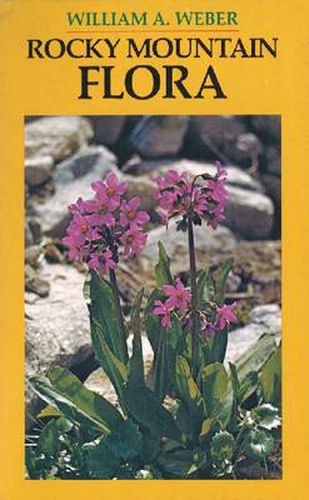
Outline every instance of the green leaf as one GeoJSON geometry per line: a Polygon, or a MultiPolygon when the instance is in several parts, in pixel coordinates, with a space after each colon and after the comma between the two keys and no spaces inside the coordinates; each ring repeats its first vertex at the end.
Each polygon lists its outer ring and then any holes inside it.
{"type": "Polygon", "coordinates": [[[87,458],[87,466],[89,471],[92,478],[97,479],[111,479],[117,476],[118,471],[121,465],[121,457],[116,455],[111,451],[103,440],[96,446],[88,451],[87,458]]]}
{"type": "Polygon", "coordinates": [[[184,478],[189,476],[196,472],[202,464],[202,460],[194,450],[184,449],[180,448],[169,452],[161,453],[159,456],[158,462],[161,469],[167,474],[181,478],[184,478]]]}
{"type": "Polygon", "coordinates": [[[133,333],[133,351],[132,356],[129,363],[129,371],[130,383],[135,383],[141,385],[145,383],[144,372],[143,354],[142,350],[141,329],[141,321],[140,316],[141,304],[143,296],[144,291],[142,288],[138,293],[135,299],[132,310],[131,317],[131,322],[133,333]]]}
{"type": "Polygon", "coordinates": [[[252,430],[247,436],[244,445],[244,450],[248,456],[254,459],[260,460],[264,461],[267,456],[273,451],[274,446],[274,442],[273,438],[270,433],[263,430],[252,430]]]}
{"type": "Polygon", "coordinates": [[[256,390],[258,386],[259,381],[258,374],[256,371],[252,371],[248,373],[247,373],[241,383],[240,398],[240,404],[244,403],[256,390]]]}
{"type": "Polygon", "coordinates": [[[153,437],[149,430],[144,428],[142,433],[143,437],[143,449],[139,452],[139,456],[140,460],[147,464],[152,464],[159,453],[161,448],[161,444],[159,436],[153,437]]]}
{"type": "Polygon", "coordinates": [[[61,417],[59,418],[50,420],[44,427],[40,435],[38,442],[38,452],[48,456],[56,455],[61,447],[61,443],[59,439],[61,435],[65,434],[71,431],[73,427],[73,424],[65,418],[61,417]]]}
{"type": "Polygon", "coordinates": [[[40,411],[36,418],[39,419],[43,418],[58,417],[62,416],[62,415],[57,409],[50,406],[46,406],[40,411]]]}
{"type": "Polygon", "coordinates": [[[279,347],[272,355],[265,364],[261,371],[260,376],[260,381],[264,399],[266,401],[277,405],[281,405],[281,351],[279,347]]]}
{"type": "Polygon", "coordinates": [[[236,443],[233,435],[226,431],[220,431],[214,435],[211,441],[211,456],[214,463],[219,464],[225,461],[231,461],[234,453],[236,443]]]}
{"type": "Polygon", "coordinates": [[[146,331],[147,336],[152,347],[154,354],[156,354],[159,345],[159,341],[161,334],[165,332],[165,330],[161,325],[161,319],[157,316],[153,315],[154,304],[155,300],[161,300],[164,298],[164,294],[159,290],[155,289],[151,294],[148,300],[145,308],[144,319],[146,331]]]}
{"type": "Polygon", "coordinates": [[[184,404],[192,424],[193,429],[199,434],[201,424],[204,419],[205,413],[203,401],[199,388],[192,375],[189,364],[186,359],[181,356],[177,356],[176,363],[176,387],[181,400],[184,404]]]}
{"type": "Polygon", "coordinates": [[[279,410],[275,407],[268,403],[266,403],[255,408],[251,411],[251,415],[255,422],[261,427],[265,429],[270,430],[275,429],[281,426],[281,419],[279,415],[279,410]]]}
{"type": "Polygon", "coordinates": [[[113,452],[116,457],[120,456],[123,460],[127,460],[136,456],[140,453],[143,447],[143,442],[142,435],[138,427],[130,418],[126,420],[121,422],[117,428],[106,438],[106,443],[109,449],[113,452]]]}
{"type": "Polygon", "coordinates": [[[97,432],[108,434],[122,419],[121,415],[114,406],[102,397],[85,388],[78,378],[65,368],[57,367],[51,368],[46,376],[37,377],[33,379],[34,389],[40,396],[45,401],[50,405],[57,408],[67,419],[74,423],[79,424],[97,432]]]}
{"type": "Polygon", "coordinates": [[[209,339],[207,344],[206,359],[206,364],[214,363],[216,362],[223,363],[225,358],[228,340],[228,329],[226,328],[215,334],[213,338],[209,339]]]}
{"type": "Polygon", "coordinates": [[[172,284],[174,283],[172,274],[170,270],[170,259],[165,250],[164,246],[161,241],[158,242],[159,256],[159,261],[155,267],[155,275],[158,286],[160,287],[165,284],[172,284]]]}
{"type": "Polygon", "coordinates": [[[270,357],[277,349],[274,335],[269,334],[265,334],[260,337],[258,341],[243,354],[236,362],[236,366],[240,383],[245,379],[246,375],[252,372],[259,372],[264,366],[270,357]]]}
{"type": "Polygon", "coordinates": [[[202,424],[200,434],[200,438],[203,439],[208,436],[212,428],[213,420],[209,418],[208,418],[204,420],[202,424]]]}
{"type": "Polygon", "coordinates": [[[182,434],[183,439],[187,442],[191,442],[195,440],[196,436],[196,431],[193,427],[191,418],[187,407],[183,401],[180,401],[177,408],[176,418],[175,420],[178,428],[182,434]]]}
{"type": "Polygon", "coordinates": [[[121,403],[124,385],[127,381],[129,372],[128,368],[109,348],[106,342],[101,328],[101,324],[95,321],[92,326],[91,334],[93,346],[97,358],[100,364],[112,383],[116,391],[121,403]]]}
{"type": "Polygon", "coordinates": [[[232,400],[232,404],[231,415],[230,420],[228,424],[228,429],[231,431],[236,430],[238,426],[238,419],[239,407],[241,403],[241,392],[240,383],[237,372],[237,368],[233,363],[229,362],[230,374],[230,382],[232,386],[232,393],[233,395],[232,400]]]}
{"type": "Polygon", "coordinates": [[[105,341],[114,355],[124,363],[127,363],[128,359],[127,345],[126,341],[127,335],[126,329],[122,326],[119,328],[117,317],[117,306],[112,288],[108,282],[93,271],[90,278],[90,282],[86,283],[85,288],[85,295],[89,295],[90,301],[88,300],[87,302],[90,314],[91,328],[95,322],[99,324],[103,333],[105,341]]]}
{"type": "Polygon", "coordinates": [[[197,288],[198,304],[199,308],[203,303],[211,299],[211,294],[210,292],[213,286],[211,277],[208,269],[203,269],[205,270],[200,271],[197,281],[197,288]]]}
{"type": "Polygon", "coordinates": [[[131,416],[141,425],[149,429],[152,435],[156,437],[169,437],[177,441],[181,438],[172,415],[161,404],[159,400],[151,390],[144,385],[139,386],[127,384],[124,394],[125,403],[131,416]]]}
{"type": "Polygon", "coordinates": [[[201,373],[201,381],[202,393],[206,409],[207,418],[219,418],[220,415],[223,409],[223,403],[227,402],[229,397],[229,401],[232,402],[231,395],[229,389],[229,380],[228,375],[224,367],[221,363],[215,363],[205,366],[201,373]]]}
{"type": "Polygon", "coordinates": [[[219,266],[213,274],[213,278],[215,297],[215,302],[221,305],[224,303],[225,289],[228,276],[232,268],[233,264],[233,259],[231,258],[226,260],[223,264],[219,266]]]}
{"type": "Polygon", "coordinates": [[[167,393],[173,391],[175,384],[175,369],[176,359],[182,338],[182,326],[181,322],[177,316],[173,313],[171,327],[167,330],[164,329],[161,333],[160,346],[155,357],[154,368],[155,391],[162,401],[167,393]]]}
{"type": "Polygon", "coordinates": [[[145,311],[145,322],[146,332],[154,352],[153,375],[154,385],[155,391],[161,401],[164,396],[173,389],[175,382],[175,371],[176,355],[181,349],[183,338],[182,324],[176,314],[172,314],[172,322],[171,327],[167,330],[162,327],[160,318],[152,314],[155,299],[162,299],[162,294],[159,290],[155,290],[151,295],[148,301],[145,311]]]}
{"type": "Polygon", "coordinates": [[[29,447],[26,447],[26,458],[25,456],[26,466],[27,472],[30,479],[41,479],[42,477],[43,471],[42,462],[37,456],[33,449],[29,447]]]}
{"type": "Polygon", "coordinates": [[[38,452],[43,454],[49,457],[53,455],[56,455],[60,448],[59,433],[55,426],[55,420],[52,420],[46,424],[43,429],[40,435],[38,442],[38,452]]]}
{"type": "Polygon", "coordinates": [[[241,400],[240,393],[240,382],[238,377],[237,370],[236,366],[231,362],[229,362],[230,372],[231,376],[231,380],[234,394],[235,399],[236,397],[237,404],[240,404],[241,400]]]}
{"type": "Polygon", "coordinates": [[[56,429],[59,433],[64,434],[68,433],[72,430],[74,426],[73,426],[72,422],[67,419],[63,417],[54,420],[56,429]]]}

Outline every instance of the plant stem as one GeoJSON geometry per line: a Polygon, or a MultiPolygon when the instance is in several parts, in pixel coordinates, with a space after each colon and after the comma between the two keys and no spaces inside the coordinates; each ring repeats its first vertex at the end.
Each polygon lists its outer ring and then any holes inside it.
{"type": "Polygon", "coordinates": [[[265,469],[266,477],[267,479],[269,475],[268,467],[267,462],[267,460],[265,454],[266,453],[263,453],[264,469],[265,469]]]}
{"type": "Polygon", "coordinates": [[[159,371],[161,368],[160,363],[160,359],[162,356],[162,347],[164,342],[163,335],[162,329],[160,332],[157,349],[154,361],[153,374],[153,383],[154,389],[155,389],[157,385],[157,381],[159,377],[159,371]]]}
{"type": "Polygon", "coordinates": [[[123,344],[121,348],[123,352],[124,360],[127,361],[127,357],[126,338],[125,334],[126,328],[120,301],[120,296],[117,283],[116,274],[114,270],[112,269],[111,268],[109,272],[110,276],[110,282],[113,292],[115,300],[116,310],[116,316],[119,332],[121,332],[123,336],[123,344]]]}
{"type": "Polygon", "coordinates": [[[188,245],[189,249],[190,269],[191,291],[192,295],[191,304],[193,320],[192,337],[192,363],[193,375],[196,379],[198,372],[198,334],[199,326],[197,306],[198,305],[197,288],[196,264],[195,255],[194,240],[193,223],[191,218],[189,215],[188,220],[188,245]]]}

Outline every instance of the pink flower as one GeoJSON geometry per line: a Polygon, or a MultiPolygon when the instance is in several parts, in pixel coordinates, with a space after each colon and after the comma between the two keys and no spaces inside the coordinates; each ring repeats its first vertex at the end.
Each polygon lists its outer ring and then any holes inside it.
{"type": "Polygon", "coordinates": [[[183,313],[188,311],[191,299],[191,294],[185,287],[179,278],[176,278],[176,286],[170,285],[163,285],[162,287],[165,293],[168,297],[165,302],[158,300],[155,301],[155,307],[153,311],[154,315],[162,316],[161,323],[163,327],[168,328],[171,324],[171,320],[170,316],[171,312],[176,311],[183,313]]]}
{"type": "Polygon", "coordinates": [[[91,225],[88,220],[88,216],[84,216],[77,212],[75,212],[67,230],[67,236],[63,239],[63,243],[69,247],[69,257],[72,259],[81,259],[85,256],[86,245],[91,241],[96,239],[100,236],[95,229],[91,225]]]}
{"type": "Polygon", "coordinates": [[[119,259],[119,254],[122,250],[128,257],[133,257],[140,252],[146,241],[147,235],[143,233],[141,226],[150,220],[146,212],[139,210],[140,204],[139,198],[123,202],[120,211],[121,199],[127,189],[126,184],[119,181],[115,173],[111,172],[105,178],[92,184],[95,193],[93,198],[88,200],[79,199],[73,204],[68,207],[73,217],[67,229],[66,237],[61,241],[68,247],[68,257],[87,263],[88,267],[103,275],[116,267],[119,259]]]}
{"type": "Polygon", "coordinates": [[[141,225],[146,224],[150,219],[149,215],[144,211],[140,210],[141,201],[139,197],[135,197],[128,201],[122,201],[120,209],[121,210],[120,217],[120,224],[125,227],[130,224],[141,225]]]}
{"type": "Polygon", "coordinates": [[[127,257],[132,258],[140,253],[145,244],[147,239],[147,235],[136,225],[129,226],[129,229],[119,238],[124,247],[124,252],[127,257]]]}
{"type": "Polygon", "coordinates": [[[88,216],[89,223],[90,223],[95,226],[101,226],[114,227],[116,223],[116,219],[115,218],[111,213],[96,212],[88,216]]]}
{"type": "Polygon", "coordinates": [[[170,297],[175,299],[175,305],[179,310],[181,312],[185,312],[187,309],[190,303],[192,295],[185,287],[179,277],[176,280],[176,286],[170,285],[163,285],[162,287],[166,295],[170,297]]]}
{"type": "Polygon", "coordinates": [[[79,214],[83,214],[85,215],[92,212],[94,209],[94,201],[92,200],[83,200],[82,198],[78,198],[78,200],[73,204],[69,205],[69,211],[74,215],[75,213],[79,214]]]}
{"type": "Polygon", "coordinates": [[[207,197],[205,193],[199,189],[195,188],[194,188],[192,192],[192,208],[195,213],[202,217],[204,216],[208,208],[207,199],[207,197]]]}
{"type": "Polygon", "coordinates": [[[214,325],[218,330],[222,330],[227,327],[228,327],[230,323],[234,323],[238,321],[234,311],[236,307],[236,303],[232,303],[234,304],[228,305],[224,304],[223,306],[217,308],[216,315],[216,319],[214,325]]]}
{"type": "Polygon", "coordinates": [[[92,183],[92,187],[96,193],[96,198],[104,203],[105,203],[109,200],[113,204],[109,207],[112,209],[114,203],[114,208],[117,202],[117,209],[120,202],[121,197],[126,193],[127,189],[127,184],[118,180],[118,178],[114,172],[109,172],[103,181],[99,181],[92,183]]]}
{"type": "Polygon", "coordinates": [[[115,261],[113,260],[112,256],[112,252],[108,249],[107,249],[100,254],[92,254],[88,263],[89,268],[96,271],[101,275],[103,275],[108,274],[108,273],[111,269],[115,269],[116,265],[117,265],[115,261]]]}
{"type": "Polygon", "coordinates": [[[171,313],[174,311],[175,307],[175,299],[172,297],[168,299],[163,303],[163,302],[159,300],[155,300],[155,307],[153,311],[153,314],[157,316],[162,316],[161,323],[161,325],[165,328],[169,328],[171,325],[171,313]]]}
{"type": "Polygon", "coordinates": [[[207,196],[209,201],[212,205],[209,210],[207,223],[214,229],[216,229],[219,223],[225,219],[224,212],[225,205],[228,198],[228,193],[225,187],[226,177],[227,179],[227,173],[221,166],[220,162],[217,162],[217,171],[216,175],[214,179],[208,181],[208,192],[207,196]]]}
{"type": "Polygon", "coordinates": [[[162,211],[159,209],[156,211],[160,218],[161,224],[166,226],[167,228],[168,224],[169,218],[167,213],[164,211],[162,211]]]}
{"type": "Polygon", "coordinates": [[[227,173],[217,161],[217,173],[213,176],[206,174],[197,176],[191,179],[186,172],[180,174],[173,170],[169,170],[165,176],[160,176],[155,179],[157,186],[154,195],[159,202],[158,214],[160,215],[161,222],[166,225],[169,219],[177,215],[182,215],[184,224],[180,223],[179,228],[186,229],[186,219],[191,218],[194,224],[201,224],[201,220],[205,219],[208,225],[215,229],[224,218],[224,210],[226,202],[228,198],[228,193],[225,188],[227,173]]]}
{"type": "Polygon", "coordinates": [[[216,333],[216,329],[213,323],[207,323],[201,328],[201,332],[206,339],[208,338],[212,338],[216,333]]]}
{"type": "Polygon", "coordinates": [[[162,190],[168,189],[168,188],[177,184],[182,181],[183,181],[187,178],[187,174],[188,173],[184,172],[180,174],[176,171],[172,169],[168,170],[165,176],[161,175],[156,178],[155,181],[158,187],[158,193],[162,190]]]}

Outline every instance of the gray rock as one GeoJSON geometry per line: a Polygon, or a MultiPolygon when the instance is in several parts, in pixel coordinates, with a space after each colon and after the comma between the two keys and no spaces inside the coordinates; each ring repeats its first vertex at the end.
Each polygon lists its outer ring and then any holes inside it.
{"type": "Polygon", "coordinates": [[[27,390],[26,394],[28,423],[35,414],[37,403],[37,398],[29,388],[28,382],[31,377],[42,373],[54,364],[70,367],[87,359],[92,352],[89,329],[88,311],[84,300],[82,291],[85,277],[74,268],[70,266],[55,264],[51,265],[45,264],[41,273],[41,277],[50,283],[50,293],[48,297],[31,301],[28,293],[27,303],[25,307],[26,317],[26,370],[27,390]]]}
{"type": "Polygon", "coordinates": [[[87,389],[92,391],[104,397],[116,407],[119,409],[118,398],[114,388],[112,384],[102,368],[98,368],[90,374],[88,378],[85,380],[84,384],[87,389]]]}
{"type": "Polygon", "coordinates": [[[268,195],[273,199],[275,203],[279,206],[281,205],[281,178],[277,176],[271,175],[263,175],[261,178],[263,184],[268,195]]]}
{"type": "Polygon", "coordinates": [[[242,283],[241,277],[237,275],[231,271],[227,279],[226,287],[226,291],[229,293],[236,293],[239,289],[242,283]]]}
{"type": "Polygon", "coordinates": [[[254,134],[250,133],[240,134],[237,138],[235,146],[235,150],[232,152],[232,156],[235,161],[242,163],[250,161],[250,162],[254,162],[261,153],[262,151],[262,145],[258,137],[254,134]]]}
{"type": "Polygon", "coordinates": [[[106,115],[104,116],[86,116],[93,126],[94,134],[94,141],[98,144],[102,144],[110,146],[115,144],[119,138],[122,130],[124,126],[126,120],[126,116],[116,115],[117,116],[106,115]]]}
{"type": "Polygon", "coordinates": [[[156,205],[153,194],[154,192],[154,184],[152,180],[148,176],[144,176],[134,177],[130,175],[122,174],[121,178],[128,184],[128,191],[127,195],[129,199],[135,196],[139,196],[141,200],[141,207],[146,210],[154,217],[158,218],[155,214],[156,205]]]}
{"type": "Polygon", "coordinates": [[[27,219],[25,222],[24,234],[24,238],[25,246],[26,247],[30,246],[34,244],[34,240],[30,225],[27,219]]]}
{"type": "Polygon", "coordinates": [[[27,219],[27,223],[31,232],[32,236],[32,240],[33,242],[34,243],[31,243],[36,245],[40,243],[42,237],[42,233],[40,224],[37,218],[32,216],[33,217],[31,217],[27,219]]]}
{"type": "Polygon", "coordinates": [[[114,156],[103,147],[90,147],[79,153],[71,159],[64,162],[58,165],[55,177],[55,184],[56,190],[55,194],[44,203],[36,205],[36,210],[39,217],[43,232],[49,236],[58,238],[63,236],[70,217],[68,210],[68,205],[74,202],[80,197],[87,199],[93,196],[93,191],[91,187],[91,183],[100,179],[109,171],[115,169],[114,156]]]}
{"type": "Polygon", "coordinates": [[[280,115],[256,115],[252,117],[252,126],[257,133],[270,142],[273,140],[280,142],[281,138],[281,119],[280,115]]]}
{"type": "Polygon", "coordinates": [[[188,116],[165,116],[154,115],[143,117],[137,124],[129,136],[129,141],[135,152],[139,153],[144,158],[156,158],[166,156],[171,156],[176,155],[181,150],[183,142],[184,136],[186,132],[189,120],[188,116]]]}
{"type": "Polygon", "coordinates": [[[257,324],[262,325],[264,329],[265,327],[267,332],[273,333],[278,336],[280,336],[281,330],[281,310],[278,304],[266,304],[268,305],[263,305],[255,307],[251,312],[250,316],[252,321],[257,324]]]}
{"type": "Polygon", "coordinates": [[[93,132],[89,122],[85,118],[77,116],[55,116],[51,117],[44,117],[26,124],[25,129],[25,154],[27,158],[34,156],[51,156],[56,161],[62,160],[70,156],[81,147],[89,142],[93,135],[93,132]]]}
{"type": "Polygon", "coordinates": [[[280,341],[281,329],[281,312],[280,307],[276,304],[271,304],[269,305],[259,306],[254,308],[251,313],[252,323],[240,328],[234,330],[229,333],[228,344],[226,356],[226,362],[230,361],[234,362],[252,346],[256,343],[261,335],[265,333],[271,333],[275,334],[278,342],[280,341]]]}
{"type": "Polygon", "coordinates": [[[48,180],[49,180],[52,174],[52,170],[54,162],[52,156],[37,156],[35,157],[29,158],[25,160],[25,180],[28,186],[34,187],[43,184],[48,180]]]}
{"type": "Polygon", "coordinates": [[[62,263],[65,261],[65,257],[60,251],[58,247],[51,241],[47,243],[46,243],[44,247],[44,256],[48,263],[62,263]]]}
{"type": "Polygon", "coordinates": [[[232,186],[228,186],[229,195],[229,199],[226,206],[226,217],[224,224],[237,233],[246,239],[265,239],[269,238],[273,227],[274,215],[274,206],[272,200],[262,193],[254,192],[244,189],[232,186]]]}
{"type": "Polygon", "coordinates": [[[89,146],[79,151],[68,159],[58,164],[56,170],[54,177],[55,183],[59,185],[60,184],[69,183],[77,178],[82,177],[95,169],[100,171],[100,167],[104,173],[108,164],[116,165],[116,158],[113,153],[103,146],[89,146]]]}
{"type": "Polygon", "coordinates": [[[244,123],[239,120],[234,116],[226,115],[217,115],[213,116],[209,115],[205,115],[201,116],[192,116],[190,126],[190,136],[194,142],[197,142],[195,149],[200,145],[200,153],[207,154],[211,156],[215,155],[219,159],[232,159],[234,155],[235,145],[238,136],[246,132],[246,127],[244,123]]]}
{"type": "Polygon", "coordinates": [[[41,297],[48,297],[50,290],[50,286],[49,282],[44,279],[40,276],[38,271],[33,268],[30,264],[26,263],[25,268],[25,289],[27,292],[31,292],[36,294],[41,297]]]}
{"type": "Polygon", "coordinates": [[[267,165],[267,170],[270,174],[274,174],[278,176],[282,175],[281,174],[281,155],[280,148],[275,146],[268,146],[266,150],[265,156],[267,165]]]}
{"type": "Polygon", "coordinates": [[[43,251],[41,247],[37,245],[32,245],[34,246],[30,246],[25,249],[25,262],[26,264],[30,264],[33,268],[35,268],[39,266],[40,257],[42,256],[43,252],[43,251]]]}

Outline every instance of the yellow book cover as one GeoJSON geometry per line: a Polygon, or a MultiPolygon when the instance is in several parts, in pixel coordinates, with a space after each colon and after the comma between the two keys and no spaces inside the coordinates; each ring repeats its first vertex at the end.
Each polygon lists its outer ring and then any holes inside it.
{"type": "Polygon", "coordinates": [[[308,342],[306,327],[308,216],[308,133],[307,116],[309,4],[304,0],[216,1],[186,0],[146,1],[52,0],[0,0],[1,100],[0,130],[1,312],[0,500],[8,500],[133,498],[193,499],[209,496],[215,500],[307,498],[308,436],[307,418],[308,342]]]}

